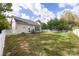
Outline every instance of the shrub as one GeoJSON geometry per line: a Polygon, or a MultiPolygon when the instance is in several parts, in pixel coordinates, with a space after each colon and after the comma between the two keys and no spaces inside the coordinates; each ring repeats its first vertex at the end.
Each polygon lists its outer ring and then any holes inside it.
{"type": "Polygon", "coordinates": [[[0,15],[0,32],[5,29],[8,29],[10,26],[6,18],[4,17],[6,16],[0,15]]]}
{"type": "Polygon", "coordinates": [[[42,29],[48,29],[48,25],[45,23],[41,23],[42,29]]]}
{"type": "Polygon", "coordinates": [[[9,24],[8,21],[7,21],[5,16],[4,13],[8,11],[12,11],[11,6],[13,5],[10,3],[0,3],[0,32],[5,29],[9,28],[9,24]]]}
{"type": "Polygon", "coordinates": [[[60,19],[56,19],[48,21],[48,26],[50,30],[54,29],[59,30],[69,30],[70,29],[69,24],[65,21],[61,19],[59,20],[60,19]]]}

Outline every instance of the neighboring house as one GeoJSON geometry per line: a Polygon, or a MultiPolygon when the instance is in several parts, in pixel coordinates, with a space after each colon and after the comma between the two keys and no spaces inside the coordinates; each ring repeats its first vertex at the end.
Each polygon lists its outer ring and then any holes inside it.
{"type": "Polygon", "coordinates": [[[21,18],[14,16],[8,16],[7,19],[11,25],[11,28],[6,31],[8,34],[14,33],[15,34],[22,33],[23,32],[27,33],[31,33],[32,29],[33,30],[36,32],[41,32],[41,25],[39,23],[29,20],[21,18]]]}

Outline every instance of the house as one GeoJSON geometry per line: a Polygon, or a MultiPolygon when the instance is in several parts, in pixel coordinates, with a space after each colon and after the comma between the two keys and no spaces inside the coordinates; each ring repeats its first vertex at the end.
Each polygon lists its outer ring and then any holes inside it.
{"type": "Polygon", "coordinates": [[[14,16],[7,16],[7,19],[11,25],[11,28],[7,30],[6,31],[7,34],[12,34],[10,33],[16,34],[24,32],[25,33],[31,33],[32,29],[33,30],[36,32],[41,32],[41,25],[39,23],[29,20],[18,17],[14,16]]]}

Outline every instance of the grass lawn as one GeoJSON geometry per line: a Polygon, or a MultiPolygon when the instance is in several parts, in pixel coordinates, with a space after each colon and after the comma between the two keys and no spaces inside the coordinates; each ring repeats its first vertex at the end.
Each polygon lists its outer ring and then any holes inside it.
{"type": "Polygon", "coordinates": [[[75,55],[79,55],[79,38],[74,35],[73,33],[69,32],[59,32],[55,33],[51,32],[45,32],[47,33],[32,34],[25,34],[21,33],[23,34],[13,35],[7,36],[6,38],[4,52],[4,56],[10,56],[8,55],[13,56],[42,56],[40,55],[45,56],[66,56],[75,55]]]}

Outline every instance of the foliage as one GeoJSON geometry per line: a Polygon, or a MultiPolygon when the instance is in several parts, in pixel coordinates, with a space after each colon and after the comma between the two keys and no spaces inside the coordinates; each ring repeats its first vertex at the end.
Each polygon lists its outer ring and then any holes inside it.
{"type": "Polygon", "coordinates": [[[10,3],[0,3],[0,32],[4,29],[5,29],[9,28],[9,24],[5,16],[4,17],[4,12],[12,11],[11,6],[13,5],[10,3]]]}
{"type": "Polygon", "coordinates": [[[0,31],[4,29],[8,29],[10,26],[8,22],[5,17],[6,16],[0,15],[0,31]]]}
{"type": "Polygon", "coordinates": [[[58,19],[56,17],[55,19],[50,19],[52,20],[48,21],[47,25],[48,23],[48,27],[51,31],[54,27],[54,30],[58,24],[58,19]]]}
{"type": "Polygon", "coordinates": [[[10,3],[0,3],[0,14],[3,12],[12,11],[11,6],[13,5],[10,3]]]}
{"type": "Polygon", "coordinates": [[[64,21],[68,22],[69,26],[72,28],[79,25],[79,19],[78,15],[75,14],[70,11],[67,11],[67,10],[63,12],[61,16],[61,17],[64,21]]]}
{"type": "Polygon", "coordinates": [[[48,29],[48,25],[45,23],[41,23],[42,29],[48,29]]]}
{"type": "Polygon", "coordinates": [[[59,20],[58,22],[57,29],[60,30],[69,30],[70,28],[68,23],[63,20],[59,20]]]}
{"type": "Polygon", "coordinates": [[[63,19],[59,19],[55,18],[55,19],[48,21],[48,25],[49,29],[53,29],[60,30],[66,30],[70,29],[69,24],[65,21],[63,19]]]}

